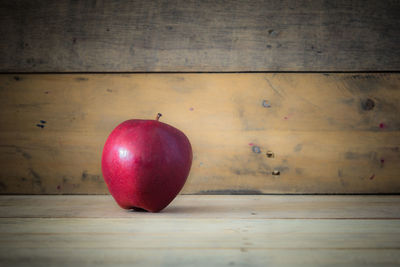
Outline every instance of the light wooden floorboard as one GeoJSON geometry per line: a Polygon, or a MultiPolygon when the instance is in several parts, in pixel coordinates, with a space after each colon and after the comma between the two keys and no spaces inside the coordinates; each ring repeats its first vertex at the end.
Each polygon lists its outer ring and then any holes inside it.
{"type": "Polygon", "coordinates": [[[180,195],[170,206],[160,213],[131,212],[120,209],[110,196],[0,196],[0,266],[186,266],[326,266],[394,266],[400,264],[400,196],[268,196],[264,195],[234,196],[204,196],[180,195]]]}
{"type": "Polygon", "coordinates": [[[123,248],[102,250],[100,254],[98,249],[87,248],[71,249],[48,248],[44,249],[30,248],[32,249],[0,249],[3,263],[8,266],[175,266],[197,266],[201,267],[208,266],[308,266],[396,266],[400,263],[398,250],[384,249],[354,249],[339,250],[297,249],[292,250],[284,249],[255,250],[233,249],[224,249],[220,250],[210,249],[201,250],[197,249],[190,250],[184,249],[139,249],[123,248]]]}
{"type": "Polygon", "coordinates": [[[39,218],[31,219],[20,219],[8,218],[1,220],[0,231],[0,248],[87,248],[110,249],[127,248],[138,249],[238,249],[242,248],[263,249],[368,249],[400,249],[400,220],[298,220],[232,219],[149,219],[129,218],[111,219],[43,219],[39,218]]]}
{"type": "Polygon", "coordinates": [[[6,196],[2,195],[0,199],[0,217],[23,218],[173,218],[195,218],[272,219],[400,219],[400,196],[380,196],[370,195],[350,196],[342,195],[338,196],[332,195],[321,196],[315,195],[223,195],[210,195],[206,196],[198,195],[180,195],[164,210],[158,214],[132,212],[119,208],[110,195],[64,195],[6,196]]]}

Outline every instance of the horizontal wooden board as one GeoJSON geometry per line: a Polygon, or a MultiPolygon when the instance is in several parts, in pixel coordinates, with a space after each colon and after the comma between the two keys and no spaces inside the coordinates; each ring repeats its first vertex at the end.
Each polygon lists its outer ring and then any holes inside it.
{"type": "Polygon", "coordinates": [[[283,196],[275,195],[253,195],[249,196],[239,195],[232,196],[222,195],[179,195],[168,207],[158,214],[143,212],[134,212],[121,209],[109,195],[50,195],[38,195],[36,196],[0,196],[0,218],[129,218],[133,220],[154,218],[163,219],[221,219],[228,218],[233,220],[246,219],[400,219],[400,196],[375,196],[371,195],[353,196],[347,196],[287,195],[283,196]]]}
{"type": "Polygon", "coordinates": [[[191,174],[182,193],[197,194],[323,193],[400,193],[400,153],[400,75],[387,73],[371,74],[173,74],[11,75],[0,75],[0,193],[43,194],[102,194],[107,192],[100,170],[100,161],[103,145],[109,133],[122,121],[133,118],[153,119],[158,112],[164,113],[161,120],[182,130],[190,138],[194,152],[194,159],[191,174]],[[273,158],[266,155],[269,151],[273,153],[273,158]]]}
{"type": "Polygon", "coordinates": [[[111,0],[91,1],[46,0],[38,1],[21,0],[17,1],[3,1],[0,5],[0,35],[7,37],[0,40],[0,72],[65,72],[196,71],[353,71],[400,70],[400,51],[398,47],[400,40],[400,1],[351,0],[329,1],[324,0],[310,1],[305,0],[207,1],[182,0],[166,1],[161,0],[153,1],[115,1],[111,0]]]}
{"type": "Polygon", "coordinates": [[[94,266],[205,266],[267,266],[327,266],[331,265],[356,266],[398,265],[400,261],[400,233],[399,206],[400,196],[189,196],[180,196],[166,209],[159,213],[127,212],[116,205],[110,196],[0,196],[0,263],[9,266],[94,266]]]}
{"type": "Polygon", "coordinates": [[[204,219],[138,219],[132,220],[127,218],[113,219],[42,219],[38,218],[30,219],[2,218],[0,222],[0,248],[65,248],[69,249],[80,248],[117,249],[121,248],[142,249],[238,249],[242,248],[267,249],[294,249],[298,248],[339,249],[400,249],[400,220],[260,220],[252,219],[248,220],[204,219]]]}
{"type": "Polygon", "coordinates": [[[8,266],[79,266],[152,266],[175,267],[193,266],[200,267],[209,265],[216,266],[300,266],[358,266],[395,266],[400,264],[399,250],[395,249],[305,249],[250,249],[246,248],[238,249],[163,249],[157,248],[153,249],[121,248],[116,249],[80,248],[23,248],[19,249],[11,248],[0,248],[1,262],[8,266]]]}

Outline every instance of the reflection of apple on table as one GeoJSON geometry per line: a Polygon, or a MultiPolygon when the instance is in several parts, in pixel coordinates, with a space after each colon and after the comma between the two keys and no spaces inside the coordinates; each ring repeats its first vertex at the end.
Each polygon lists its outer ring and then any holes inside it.
{"type": "Polygon", "coordinates": [[[158,121],[162,114],[158,113],[156,120],[142,120],[136,119],[128,120],[120,124],[112,131],[107,140],[104,147],[102,157],[102,170],[105,181],[111,194],[119,205],[125,209],[148,210],[146,211],[157,212],[163,209],[173,200],[183,187],[189,173],[192,161],[192,150],[190,142],[183,132],[169,125],[158,121]]]}

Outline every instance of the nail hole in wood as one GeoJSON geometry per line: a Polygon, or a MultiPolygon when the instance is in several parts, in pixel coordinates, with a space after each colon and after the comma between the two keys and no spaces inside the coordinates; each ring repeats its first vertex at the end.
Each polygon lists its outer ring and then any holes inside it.
{"type": "Polygon", "coordinates": [[[252,149],[253,152],[256,153],[261,153],[261,151],[260,147],[256,146],[253,146],[252,149]]]}
{"type": "Polygon", "coordinates": [[[275,169],[272,173],[272,175],[280,175],[280,171],[276,170],[275,169]]]}
{"type": "Polygon", "coordinates": [[[271,106],[270,102],[266,100],[263,100],[262,102],[262,106],[266,108],[270,108],[271,106]]]}
{"type": "Polygon", "coordinates": [[[274,153],[271,151],[267,151],[266,154],[267,157],[270,158],[274,158],[274,153]]]}

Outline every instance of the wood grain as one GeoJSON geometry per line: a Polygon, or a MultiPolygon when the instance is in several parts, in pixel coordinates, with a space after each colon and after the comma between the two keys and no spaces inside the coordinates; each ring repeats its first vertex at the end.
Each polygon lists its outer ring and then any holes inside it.
{"type": "Polygon", "coordinates": [[[399,175],[400,171],[400,112],[398,104],[400,100],[400,74],[371,74],[172,74],[10,75],[0,75],[0,193],[41,194],[102,194],[107,192],[100,170],[100,161],[103,144],[111,130],[124,120],[132,118],[153,119],[158,112],[164,113],[161,120],[180,129],[190,138],[194,152],[194,159],[191,174],[182,193],[213,194],[311,193],[400,193],[399,175]],[[275,157],[267,158],[267,151],[273,152],[275,157]],[[274,170],[281,175],[273,175],[274,170]]]}
{"type": "Polygon", "coordinates": [[[269,220],[243,219],[239,220],[215,219],[143,219],[137,218],[133,220],[125,218],[115,219],[42,219],[38,218],[28,219],[2,218],[0,228],[0,249],[9,248],[63,248],[70,249],[74,248],[113,249],[125,248],[138,249],[238,249],[242,248],[267,249],[296,249],[300,248],[337,249],[400,249],[400,220],[269,220]],[[248,238],[243,240],[243,236],[248,238]]]}
{"type": "Polygon", "coordinates": [[[144,266],[242,266],[246,265],[253,266],[325,266],[332,265],[359,266],[398,265],[400,261],[400,243],[399,196],[180,196],[166,209],[160,213],[126,212],[115,205],[110,196],[0,196],[0,263],[9,266],[74,266],[130,266],[135,265],[144,266]],[[252,215],[249,211],[254,211],[262,215],[252,215]]]}
{"type": "Polygon", "coordinates": [[[210,249],[179,249],[173,248],[169,249],[151,248],[142,249],[122,248],[115,249],[81,248],[24,248],[18,249],[12,248],[0,249],[0,256],[3,263],[8,266],[41,266],[45,265],[58,266],[160,266],[174,267],[187,266],[201,267],[206,265],[219,266],[306,266],[387,266],[396,266],[400,264],[399,249],[320,249],[316,248],[280,249],[254,249],[244,248],[210,249]]]}
{"type": "MultiPolygon", "coordinates": [[[[193,219],[197,218],[204,219],[210,218],[219,219],[229,218],[236,219],[400,219],[400,196],[374,196],[370,195],[356,196],[321,196],[313,195],[309,196],[289,195],[282,196],[260,195],[245,196],[241,195],[230,196],[212,195],[205,196],[197,195],[180,195],[162,212],[156,215],[159,219],[193,219]]],[[[39,195],[37,196],[0,196],[0,218],[116,218],[147,219],[154,218],[155,215],[151,213],[126,211],[120,208],[110,196],[100,195],[53,196],[39,195]]]]}
{"type": "Polygon", "coordinates": [[[328,1],[323,0],[309,1],[305,0],[207,1],[184,0],[164,1],[119,1],[107,0],[82,2],[64,0],[56,1],[46,0],[36,1],[21,0],[17,1],[3,1],[0,5],[0,35],[7,37],[0,40],[0,72],[111,72],[196,71],[377,71],[400,71],[400,51],[398,47],[400,40],[400,5],[399,1],[352,0],[328,1]]]}

